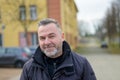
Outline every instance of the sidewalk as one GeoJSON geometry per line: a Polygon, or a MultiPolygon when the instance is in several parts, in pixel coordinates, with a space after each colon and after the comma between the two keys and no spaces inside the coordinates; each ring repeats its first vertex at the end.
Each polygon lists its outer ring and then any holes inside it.
{"type": "Polygon", "coordinates": [[[88,54],[84,55],[88,60],[91,64],[95,72],[97,79],[98,80],[120,80],[120,55],[115,55],[102,53],[100,54],[88,54]]]}
{"type": "Polygon", "coordinates": [[[20,75],[19,75],[17,76],[16,76],[8,80],[19,80],[20,79],[20,75]]]}

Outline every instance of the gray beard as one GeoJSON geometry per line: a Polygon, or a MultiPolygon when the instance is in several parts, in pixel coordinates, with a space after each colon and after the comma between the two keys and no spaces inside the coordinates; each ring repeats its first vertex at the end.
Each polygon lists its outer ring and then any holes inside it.
{"type": "Polygon", "coordinates": [[[44,53],[46,56],[51,58],[58,54],[57,52],[59,51],[56,49],[52,50],[54,51],[49,52],[46,50],[44,50],[44,53]]]}

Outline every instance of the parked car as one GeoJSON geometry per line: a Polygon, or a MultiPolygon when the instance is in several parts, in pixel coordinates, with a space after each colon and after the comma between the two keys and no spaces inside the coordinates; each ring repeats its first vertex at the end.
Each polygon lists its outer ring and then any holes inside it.
{"type": "Polygon", "coordinates": [[[101,48],[108,48],[108,46],[107,42],[103,41],[101,44],[101,48]]]}
{"type": "Polygon", "coordinates": [[[37,48],[37,46],[30,46],[29,49],[31,50],[32,54],[34,54],[37,48]]]}
{"type": "Polygon", "coordinates": [[[25,48],[19,47],[1,47],[0,50],[0,66],[5,65],[12,65],[17,68],[22,68],[25,62],[31,58],[32,56],[32,54],[30,50],[28,49],[30,48],[24,47],[25,48]]]}

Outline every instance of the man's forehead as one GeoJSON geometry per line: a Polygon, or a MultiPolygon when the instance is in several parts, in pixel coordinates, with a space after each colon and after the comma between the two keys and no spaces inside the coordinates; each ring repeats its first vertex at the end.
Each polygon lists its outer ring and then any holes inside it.
{"type": "Polygon", "coordinates": [[[41,26],[38,28],[38,32],[55,32],[59,31],[57,27],[54,25],[46,25],[44,26],[45,25],[41,26]]]}
{"type": "Polygon", "coordinates": [[[56,31],[52,30],[49,28],[47,29],[39,29],[38,32],[39,36],[44,36],[56,34],[56,31]]]}
{"type": "Polygon", "coordinates": [[[46,36],[57,35],[54,33],[50,33],[46,34],[40,34],[40,36],[46,36]]]}

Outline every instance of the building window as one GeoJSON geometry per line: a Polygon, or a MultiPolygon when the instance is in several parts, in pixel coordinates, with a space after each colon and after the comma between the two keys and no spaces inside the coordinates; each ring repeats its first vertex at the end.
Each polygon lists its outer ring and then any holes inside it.
{"type": "Polygon", "coordinates": [[[19,36],[20,40],[20,46],[24,47],[27,46],[37,46],[38,44],[38,39],[37,32],[29,32],[27,33],[27,37],[25,37],[25,33],[23,32],[21,32],[19,36]]]}
{"type": "Polygon", "coordinates": [[[24,47],[28,45],[27,44],[25,34],[24,32],[21,32],[19,36],[20,40],[20,46],[24,47]]]}
{"type": "Polygon", "coordinates": [[[37,6],[33,5],[31,6],[30,7],[30,16],[31,20],[36,20],[37,18],[37,14],[36,7],[37,6]]]}
{"type": "Polygon", "coordinates": [[[34,46],[38,45],[38,38],[37,33],[31,33],[31,40],[32,44],[31,42],[32,46],[34,46]]]}
{"type": "Polygon", "coordinates": [[[23,5],[21,6],[20,7],[20,20],[25,20],[26,18],[26,10],[24,5],[23,5]]]}

